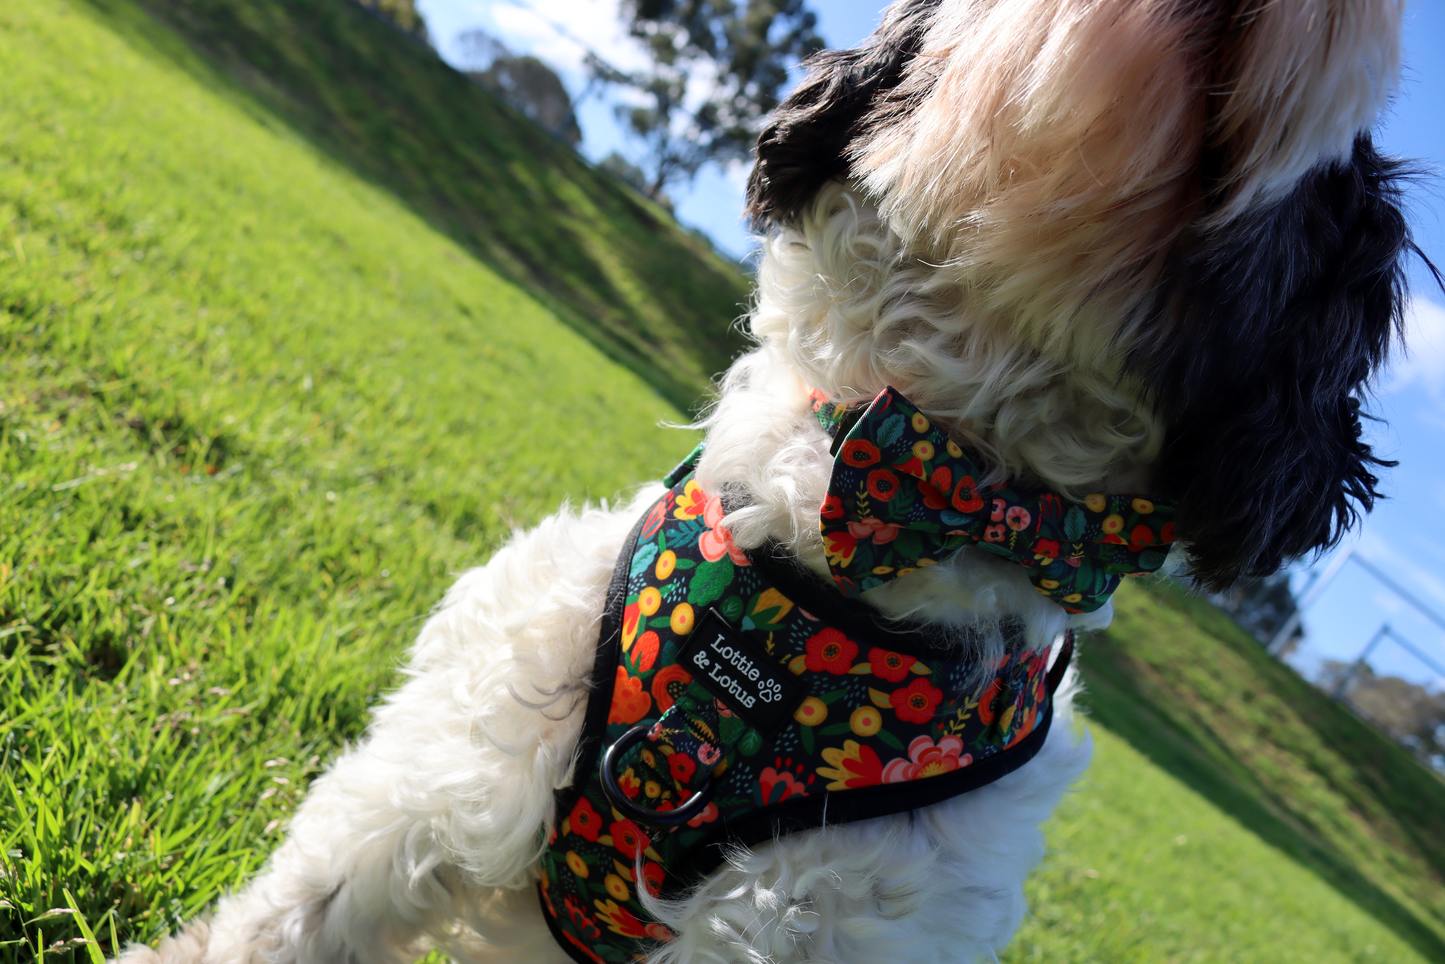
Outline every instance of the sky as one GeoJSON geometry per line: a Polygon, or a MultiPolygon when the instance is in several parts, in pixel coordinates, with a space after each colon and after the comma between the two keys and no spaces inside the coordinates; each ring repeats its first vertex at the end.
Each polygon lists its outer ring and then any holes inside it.
{"type": "MultiPolygon", "coordinates": [[[[1291,578],[1298,594],[1329,569],[1338,552],[1347,552],[1371,562],[1445,621],[1445,297],[1417,262],[1410,267],[1413,296],[1408,322],[1407,346],[1380,380],[1368,410],[1383,420],[1373,427],[1377,451],[1402,463],[1386,473],[1383,488],[1389,495],[1331,557],[1295,564],[1291,578]]],[[[516,52],[533,54],[556,68],[574,98],[587,91],[583,59],[587,46],[623,70],[643,66],[646,58],[627,36],[617,13],[617,0],[418,0],[442,58],[455,63],[462,53],[455,36],[476,27],[503,39],[516,52]]],[[[1420,614],[1358,564],[1347,559],[1304,612],[1305,643],[1289,658],[1306,676],[1314,676],[1324,659],[1353,660],[1385,623],[1440,665],[1445,667],[1445,629],[1420,614]]],[[[1409,0],[1405,36],[1405,68],[1397,94],[1382,123],[1378,141],[1386,152],[1413,160],[1415,168],[1434,174],[1445,170],[1445,5],[1435,0],[1409,0]]],[[[703,229],[723,251],[742,258],[753,246],[741,218],[746,166],[707,167],[690,186],[670,189],[680,221],[703,229]]],[[[1445,268],[1445,180],[1427,177],[1410,192],[1409,216],[1417,243],[1434,262],[1445,268]]],[[[637,149],[614,119],[612,95],[592,90],[578,108],[583,153],[596,160],[614,150],[635,156],[637,149]]],[[[830,47],[855,46],[877,23],[883,4],[866,0],[814,0],[822,34],[830,47]]],[[[1376,670],[1445,690],[1445,680],[1394,642],[1386,640],[1371,653],[1370,664],[1376,670]]]]}

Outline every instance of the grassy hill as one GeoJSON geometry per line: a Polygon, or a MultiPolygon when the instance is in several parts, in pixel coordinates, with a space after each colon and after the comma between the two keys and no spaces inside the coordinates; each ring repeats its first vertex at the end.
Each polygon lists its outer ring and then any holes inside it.
{"type": "MultiPolygon", "coordinates": [[[[125,0],[9,0],[0,7],[0,733],[0,962],[91,959],[130,939],[153,941],[261,865],[307,783],[361,727],[422,618],[457,570],[484,560],[514,526],[530,524],[562,501],[605,498],[668,467],[693,439],[656,423],[679,419],[739,344],[728,326],[746,292],[737,272],[651,209],[344,0],[156,0],[144,11],[125,0]]],[[[1272,662],[1216,613],[1170,591],[1120,594],[1118,623],[1085,651],[1099,763],[1050,828],[1054,850],[1032,886],[1035,910],[1007,961],[1445,961],[1445,794],[1439,781],[1272,662]]]]}

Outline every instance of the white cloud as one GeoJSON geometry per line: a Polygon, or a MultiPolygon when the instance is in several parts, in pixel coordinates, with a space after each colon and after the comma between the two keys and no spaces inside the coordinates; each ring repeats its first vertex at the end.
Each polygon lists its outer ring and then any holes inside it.
{"type": "Polygon", "coordinates": [[[1383,392],[1393,394],[1417,385],[1440,405],[1445,406],[1445,307],[1423,298],[1416,297],[1407,305],[1405,351],[1399,352],[1390,368],[1383,392]]]}
{"type": "Polygon", "coordinates": [[[623,71],[637,69],[648,63],[644,50],[627,32],[620,19],[618,0],[546,0],[545,4],[524,0],[419,0],[419,7],[443,56],[455,64],[462,53],[455,42],[457,35],[469,29],[484,29],[518,53],[534,55],[556,69],[575,92],[586,83],[585,56],[588,48],[623,71]]]}

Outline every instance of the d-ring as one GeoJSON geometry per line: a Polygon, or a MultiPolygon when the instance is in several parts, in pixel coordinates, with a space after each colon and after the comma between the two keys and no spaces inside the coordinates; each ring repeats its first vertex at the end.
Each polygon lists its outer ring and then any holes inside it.
{"type": "Polygon", "coordinates": [[[609,801],[618,811],[633,821],[668,827],[685,823],[700,814],[710,802],[714,787],[714,781],[711,775],[699,790],[681,806],[671,810],[663,811],[641,808],[630,800],[617,782],[614,767],[631,747],[644,738],[654,724],[643,722],[633,727],[607,749],[600,764],[599,773],[603,790],[609,801]]]}

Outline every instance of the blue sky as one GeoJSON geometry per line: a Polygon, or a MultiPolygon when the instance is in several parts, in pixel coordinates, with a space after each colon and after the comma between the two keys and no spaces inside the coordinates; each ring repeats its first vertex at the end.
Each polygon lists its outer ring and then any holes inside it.
{"type": "MultiPolygon", "coordinates": [[[[1384,488],[1391,496],[1344,545],[1379,566],[1441,614],[1445,614],[1445,299],[1417,264],[1410,271],[1416,299],[1411,319],[1410,348],[1381,380],[1371,410],[1385,420],[1375,431],[1378,450],[1402,464],[1387,475],[1384,488]]],[[[575,96],[586,83],[580,67],[584,43],[624,68],[642,63],[616,18],[617,0],[419,0],[442,56],[456,57],[455,34],[476,26],[503,38],[516,51],[533,53],[555,66],[575,96]]],[[[1445,632],[1417,614],[1354,563],[1347,563],[1306,615],[1307,642],[1292,659],[1310,675],[1324,658],[1352,659],[1384,622],[1445,664],[1445,632]]],[[[1380,139],[1386,151],[1415,160],[1425,171],[1445,171],[1445,5],[1435,0],[1412,0],[1407,13],[1406,67],[1398,95],[1384,120],[1380,139]]],[[[690,187],[672,190],[679,218],[708,232],[720,247],[740,257],[751,245],[740,218],[745,168],[706,169],[690,187]]],[[[829,46],[853,46],[871,31],[884,4],[849,0],[814,1],[829,46]]],[[[1419,185],[1411,195],[1411,221],[1418,243],[1435,262],[1445,267],[1445,181],[1419,185]]],[[[591,95],[579,108],[585,153],[596,160],[612,150],[635,151],[613,118],[611,102],[591,95]]],[[[1377,649],[1370,662],[1378,670],[1445,687],[1445,682],[1388,641],[1377,649]]],[[[1310,565],[1296,566],[1296,585],[1304,585],[1310,565]]],[[[1328,558],[1314,565],[1316,572],[1328,565],[1328,558]]]]}

